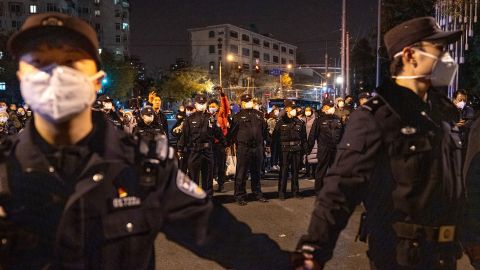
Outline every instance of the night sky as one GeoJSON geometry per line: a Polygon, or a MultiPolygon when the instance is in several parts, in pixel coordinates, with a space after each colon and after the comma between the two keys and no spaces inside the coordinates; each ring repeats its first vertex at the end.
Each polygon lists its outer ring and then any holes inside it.
{"type": "MultiPolygon", "coordinates": [[[[341,8],[341,0],[191,0],[131,0],[131,53],[140,57],[141,61],[146,63],[148,73],[157,68],[167,68],[174,63],[176,58],[183,58],[190,62],[190,38],[187,29],[192,28],[218,24],[228,23],[248,29],[250,25],[254,24],[260,33],[272,33],[276,39],[298,46],[298,56],[304,59],[309,64],[315,64],[324,63],[325,40],[328,40],[328,53],[333,57],[338,57],[340,48],[341,8]]],[[[376,31],[376,0],[347,0],[349,30],[353,40],[370,35],[376,31]]]]}

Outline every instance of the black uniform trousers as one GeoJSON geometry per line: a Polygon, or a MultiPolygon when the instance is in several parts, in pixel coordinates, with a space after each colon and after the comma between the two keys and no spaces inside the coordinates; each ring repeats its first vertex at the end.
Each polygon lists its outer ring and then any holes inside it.
{"type": "Polygon", "coordinates": [[[211,148],[207,148],[200,150],[193,150],[188,153],[188,172],[190,177],[196,184],[200,185],[200,178],[201,180],[201,187],[209,196],[213,196],[213,164],[214,166],[213,152],[211,148]]]}
{"type": "Polygon", "coordinates": [[[286,192],[288,176],[289,176],[289,169],[291,172],[291,189],[293,193],[299,193],[299,184],[298,177],[303,155],[302,151],[282,151],[280,176],[279,187],[278,191],[280,196],[284,196],[286,192]]]}
{"type": "Polygon", "coordinates": [[[261,170],[263,162],[263,146],[250,147],[245,145],[239,144],[237,151],[237,165],[235,179],[235,186],[234,195],[236,199],[245,199],[246,195],[246,184],[248,173],[250,171],[251,183],[251,189],[254,194],[258,197],[263,196],[261,189],[260,179],[261,177],[261,170]]]}
{"type": "Polygon", "coordinates": [[[223,186],[226,176],[226,156],[225,147],[221,144],[217,143],[213,145],[214,163],[214,167],[213,174],[217,176],[217,181],[219,186],[223,186]]]}
{"type": "Polygon", "coordinates": [[[179,158],[178,165],[179,169],[183,171],[183,172],[187,174],[188,170],[188,166],[189,158],[188,152],[184,153],[182,158],[180,160],[179,158]]]}
{"type": "Polygon", "coordinates": [[[318,193],[323,186],[323,180],[326,175],[328,169],[332,164],[334,160],[336,152],[334,148],[330,148],[326,147],[318,146],[317,151],[317,155],[318,163],[316,164],[315,171],[315,179],[314,188],[316,193],[318,193]]]}

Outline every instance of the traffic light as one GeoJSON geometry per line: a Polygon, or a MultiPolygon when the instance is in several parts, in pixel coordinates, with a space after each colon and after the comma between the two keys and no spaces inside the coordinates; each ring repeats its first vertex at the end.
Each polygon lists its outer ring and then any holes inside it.
{"type": "Polygon", "coordinates": [[[259,65],[255,65],[255,71],[256,73],[260,73],[260,69],[259,65]]]}

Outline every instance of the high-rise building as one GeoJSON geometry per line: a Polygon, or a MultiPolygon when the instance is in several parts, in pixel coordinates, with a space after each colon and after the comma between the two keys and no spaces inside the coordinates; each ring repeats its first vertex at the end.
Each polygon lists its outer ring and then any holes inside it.
{"type": "Polygon", "coordinates": [[[268,35],[264,35],[229,24],[218,25],[189,29],[191,35],[192,55],[191,65],[210,69],[213,72],[217,72],[220,59],[224,65],[240,66],[244,71],[255,71],[256,66],[263,70],[279,68],[285,68],[290,65],[294,66],[296,63],[296,55],[297,47],[293,45],[275,39],[268,35]]]}
{"type": "Polygon", "coordinates": [[[31,0],[18,0],[12,1],[4,0],[0,0],[0,34],[9,35],[19,29],[27,17],[32,14],[48,12],[59,12],[80,17],[88,22],[94,27],[98,34],[102,50],[106,49],[118,56],[129,56],[129,35],[130,31],[129,12],[129,1],[125,0],[51,0],[47,1],[31,0]]]}

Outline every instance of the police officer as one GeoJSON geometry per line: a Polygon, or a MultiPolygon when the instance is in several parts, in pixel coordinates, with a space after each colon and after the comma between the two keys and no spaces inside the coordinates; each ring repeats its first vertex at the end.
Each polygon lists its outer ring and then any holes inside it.
{"type": "Polygon", "coordinates": [[[307,152],[310,153],[317,142],[317,153],[318,165],[316,166],[315,177],[315,190],[317,194],[323,185],[323,179],[327,173],[327,169],[331,166],[335,157],[336,147],[340,140],[342,134],[343,128],[341,121],[334,113],[334,102],[330,99],[325,99],[323,102],[321,112],[317,118],[314,121],[308,137],[308,148],[307,152]]]}
{"type": "Polygon", "coordinates": [[[150,140],[154,140],[157,136],[163,134],[163,130],[161,126],[156,122],[154,121],[155,113],[152,107],[148,106],[146,106],[141,110],[140,117],[139,121],[134,129],[133,134],[140,136],[145,137],[150,140]]]}
{"type": "Polygon", "coordinates": [[[371,98],[371,94],[368,92],[363,92],[358,95],[358,104],[357,108],[359,108],[359,107],[364,105],[368,100],[369,99],[371,98]]]}
{"type": "Polygon", "coordinates": [[[113,123],[117,128],[122,129],[122,123],[121,119],[119,115],[115,110],[114,104],[113,103],[113,99],[111,98],[107,95],[101,95],[98,99],[98,101],[102,103],[101,111],[106,114],[107,119],[113,123]]]}
{"type": "Polygon", "coordinates": [[[301,198],[299,190],[299,185],[298,176],[303,156],[307,147],[307,139],[305,123],[297,117],[297,111],[295,105],[288,103],[285,108],[285,115],[281,117],[281,118],[276,125],[274,132],[274,140],[279,141],[281,148],[281,170],[279,176],[279,187],[278,191],[280,200],[285,200],[286,189],[289,172],[291,173],[291,190],[294,197],[301,198]]]}
{"type": "Polygon", "coordinates": [[[202,187],[207,193],[209,197],[213,196],[213,167],[214,163],[213,156],[213,144],[215,140],[219,140],[220,143],[225,144],[225,138],[217,125],[215,120],[207,111],[207,100],[205,95],[197,95],[195,98],[195,106],[196,112],[189,116],[184,122],[181,137],[178,143],[179,156],[183,156],[185,152],[187,152],[188,158],[188,172],[194,182],[198,184],[200,181],[200,177],[202,180],[202,187]]]}
{"type": "Polygon", "coordinates": [[[368,255],[373,270],[399,269],[420,270],[455,269],[457,259],[462,255],[458,240],[458,225],[466,197],[461,175],[461,144],[455,124],[458,120],[458,111],[448,98],[434,88],[444,86],[452,82],[457,66],[446,51],[447,45],[458,40],[462,32],[443,32],[432,17],[423,17],[404,22],[385,34],[385,44],[390,58],[392,79],[385,82],[376,90],[377,94],[351,116],[341,141],[338,146],[335,160],[324,180],[324,186],[319,193],[307,235],[300,240],[299,247],[312,262],[322,267],[332,256],[332,252],[339,235],[357,205],[362,201],[367,211],[364,234],[369,246],[368,255]]]}
{"type": "Polygon", "coordinates": [[[214,205],[206,198],[206,194],[178,170],[165,136],[161,136],[154,147],[150,147],[117,129],[100,112],[92,112],[91,106],[100,87],[103,74],[99,69],[98,42],[94,28],[82,20],[58,13],[45,13],[29,16],[19,31],[8,42],[9,51],[19,62],[18,76],[21,82],[21,94],[34,112],[34,118],[20,135],[1,142],[0,179],[0,268],[8,269],[155,269],[153,242],[158,232],[163,231],[169,239],[179,243],[203,257],[218,261],[224,268],[243,269],[286,269],[290,268],[288,255],[266,236],[252,233],[248,226],[239,222],[220,205],[214,205]],[[222,227],[211,226],[221,223],[222,227]]]}
{"type": "Polygon", "coordinates": [[[251,94],[243,94],[241,98],[242,109],[238,113],[234,115],[231,128],[227,136],[229,144],[236,140],[238,146],[237,155],[237,163],[235,179],[235,186],[234,195],[238,204],[242,206],[247,205],[246,196],[247,198],[246,187],[247,175],[250,171],[251,183],[251,189],[254,194],[256,199],[261,202],[269,202],[262,193],[260,180],[264,154],[264,142],[268,139],[266,123],[261,112],[254,109],[254,105],[251,94]]]}

